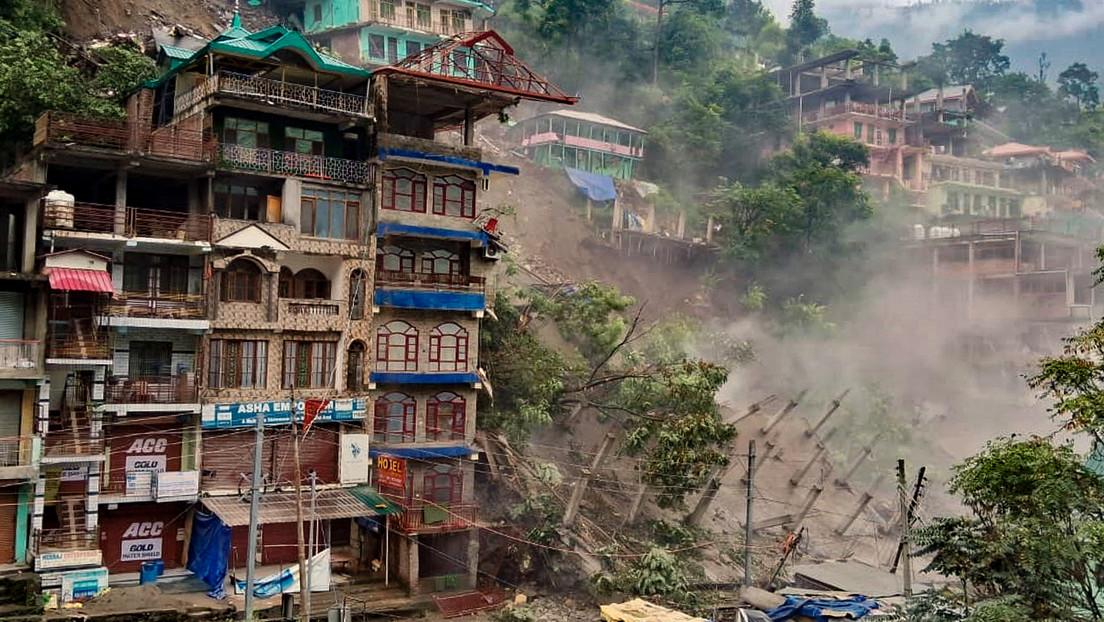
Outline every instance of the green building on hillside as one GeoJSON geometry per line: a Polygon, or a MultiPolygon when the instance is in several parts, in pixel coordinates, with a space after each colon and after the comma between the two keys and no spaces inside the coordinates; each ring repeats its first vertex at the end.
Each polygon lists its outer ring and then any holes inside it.
{"type": "Polygon", "coordinates": [[[295,3],[302,12],[303,31],[314,41],[327,47],[346,61],[369,66],[381,66],[393,64],[447,37],[466,32],[486,29],[486,21],[495,14],[492,7],[476,0],[345,0],[306,0],[295,3]]]}
{"type": "Polygon", "coordinates": [[[566,110],[559,110],[535,116],[520,122],[513,130],[522,152],[537,164],[554,167],[572,168],[625,180],[633,178],[644,157],[646,131],[597,114],[566,110]]]}

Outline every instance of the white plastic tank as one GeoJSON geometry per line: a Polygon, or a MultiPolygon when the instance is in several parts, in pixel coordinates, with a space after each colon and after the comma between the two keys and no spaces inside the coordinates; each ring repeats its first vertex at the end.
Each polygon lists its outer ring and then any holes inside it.
{"type": "Polygon", "coordinates": [[[920,224],[913,224],[913,236],[915,240],[921,240],[925,239],[925,230],[924,225],[920,224]]]}
{"type": "Polygon", "coordinates": [[[74,226],[75,196],[61,190],[53,190],[45,196],[44,225],[48,228],[57,228],[72,229],[74,226]]]}

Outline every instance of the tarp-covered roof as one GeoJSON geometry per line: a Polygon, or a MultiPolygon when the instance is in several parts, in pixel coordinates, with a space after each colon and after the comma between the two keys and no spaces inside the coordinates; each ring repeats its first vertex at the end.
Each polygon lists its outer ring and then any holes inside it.
{"type": "Polygon", "coordinates": [[[594,173],[572,168],[565,168],[567,175],[573,184],[589,199],[595,201],[610,201],[616,199],[616,190],[612,177],[605,175],[594,173]]]}
{"type": "Polygon", "coordinates": [[[995,158],[1018,157],[1037,155],[1044,155],[1052,152],[1050,148],[1045,146],[1034,146],[1026,145],[1019,143],[1012,142],[993,147],[983,152],[986,156],[995,158]]]}

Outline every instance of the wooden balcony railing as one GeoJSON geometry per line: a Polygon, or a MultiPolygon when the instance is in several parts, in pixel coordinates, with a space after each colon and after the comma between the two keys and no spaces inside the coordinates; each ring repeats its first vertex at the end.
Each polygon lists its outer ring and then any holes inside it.
{"type": "Polygon", "coordinates": [[[36,452],[41,452],[41,441],[39,437],[27,436],[25,437],[14,437],[0,438],[0,467],[15,467],[32,465],[37,459],[36,452]]]}
{"type": "Polygon", "coordinates": [[[94,549],[98,548],[98,536],[97,532],[78,531],[74,532],[60,529],[41,530],[36,540],[36,553],[52,551],[62,551],[94,549]]]}
{"type": "Polygon", "coordinates": [[[849,102],[827,107],[823,110],[814,110],[803,113],[802,118],[807,122],[847,113],[856,113],[888,119],[905,120],[906,116],[903,111],[895,107],[857,102],[849,102]]]}
{"type": "Polygon", "coordinates": [[[91,429],[87,427],[52,430],[47,433],[44,442],[44,457],[54,462],[69,460],[77,461],[102,458],[104,447],[104,441],[102,437],[92,438],[91,429]]]}
{"type": "Polygon", "coordinates": [[[111,357],[110,342],[107,333],[81,335],[65,333],[60,333],[49,336],[47,343],[48,358],[79,359],[107,359],[111,357]]]}
{"type": "Polygon", "coordinates": [[[32,371],[39,368],[42,355],[42,342],[38,340],[0,340],[0,374],[6,371],[32,371]]]}
{"type": "Polygon", "coordinates": [[[332,180],[358,184],[369,184],[370,165],[366,162],[258,148],[245,147],[224,143],[219,145],[219,166],[223,168],[327,180],[332,180]]]}
{"type": "Polygon", "coordinates": [[[184,294],[162,293],[151,295],[146,292],[124,292],[116,295],[106,306],[106,314],[110,316],[125,317],[138,317],[172,319],[202,319],[207,315],[204,294],[184,294]]]}
{"type": "Polygon", "coordinates": [[[432,522],[426,522],[426,505],[416,501],[413,505],[404,507],[404,511],[395,519],[400,529],[407,533],[421,533],[465,529],[473,526],[477,518],[477,505],[473,503],[458,503],[436,506],[429,504],[430,514],[439,519],[432,522]]]}
{"type": "Polygon", "coordinates": [[[195,374],[188,373],[173,376],[132,378],[118,377],[112,378],[106,386],[105,401],[110,404],[193,404],[198,402],[198,388],[195,374]]]}
{"type": "Polygon", "coordinates": [[[289,301],[287,304],[288,313],[292,315],[310,315],[333,316],[340,315],[341,305],[335,302],[301,302],[289,301]]]}
{"type": "Polygon", "coordinates": [[[377,267],[376,280],[377,286],[394,286],[417,289],[424,289],[450,291],[460,291],[483,290],[484,278],[469,275],[431,274],[388,270],[384,270],[377,267]]]}
{"type": "Polygon", "coordinates": [[[409,30],[413,30],[445,36],[471,31],[471,20],[456,21],[448,19],[440,19],[438,15],[433,14],[420,18],[416,13],[412,15],[406,14],[399,8],[395,9],[393,5],[388,5],[381,11],[379,2],[369,1],[365,20],[409,30]]]}
{"type": "Polygon", "coordinates": [[[154,129],[145,124],[115,119],[86,116],[52,111],[44,113],[36,120],[33,144],[75,145],[120,151],[130,153],[195,161],[206,162],[213,160],[213,142],[209,135],[200,130],[171,126],[154,129]]]}
{"type": "Polygon", "coordinates": [[[210,216],[181,212],[129,207],[119,208],[110,205],[79,203],[71,206],[57,203],[43,203],[43,228],[51,229],[113,234],[129,237],[141,237],[188,241],[208,241],[212,239],[213,221],[210,216]]]}

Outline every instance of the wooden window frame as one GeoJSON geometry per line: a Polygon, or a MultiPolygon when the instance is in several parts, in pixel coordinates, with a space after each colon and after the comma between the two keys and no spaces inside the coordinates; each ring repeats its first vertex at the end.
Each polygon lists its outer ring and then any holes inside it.
{"type": "Polygon", "coordinates": [[[267,388],[267,340],[211,339],[208,356],[208,389],[246,389],[267,388]]]}
{"type": "Polygon", "coordinates": [[[476,185],[474,181],[455,175],[437,176],[434,181],[433,204],[433,214],[445,216],[468,218],[475,218],[476,185]],[[459,198],[453,198],[449,196],[451,189],[459,192],[459,198]]]}
{"type": "Polygon", "coordinates": [[[420,260],[419,273],[429,275],[444,275],[450,277],[455,277],[462,276],[462,263],[459,254],[453,252],[446,249],[434,249],[434,250],[423,253],[420,260]],[[440,272],[436,271],[436,263],[441,260],[448,260],[449,269],[447,272],[440,272]]]}
{"type": "Polygon", "coordinates": [[[416,372],[418,368],[418,346],[419,336],[417,328],[407,322],[400,320],[393,320],[377,328],[376,336],[376,368],[381,371],[416,372]],[[402,350],[402,358],[391,358],[392,350],[402,350]]]}
{"type": "Polygon", "coordinates": [[[468,332],[465,328],[454,322],[445,322],[434,327],[430,333],[429,350],[429,363],[430,371],[465,372],[468,368],[468,332]]]}
{"type": "Polygon", "coordinates": [[[416,257],[413,251],[404,247],[392,245],[386,245],[378,248],[377,253],[377,271],[388,273],[413,274],[415,271],[415,261],[416,257]],[[387,266],[388,258],[397,258],[398,265],[397,269],[391,268],[387,266]]]}
{"type": "Polygon", "coordinates": [[[356,193],[305,187],[300,198],[301,217],[300,232],[305,235],[329,239],[360,240],[360,211],[361,206],[360,195],[356,193]],[[318,228],[318,203],[321,198],[328,205],[327,228],[323,231],[318,228]],[[340,209],[340,216],[336,213],[340,209]]]}
{"type": "Polygon", "coordinates": [[[220,287],[220,300],[227,302],[238,302],[261,303],[263,299],[263,272],[260,267],[247,259],[240,258],[232,261],[222,273],[220,287]],[[256,272],[240,269],[246,265],[252,266],[256,272]]]}
{"type": "Polygon", "coordinates": [[[406,168],[398,168],[394,169],[386,169],[382,175],[382,194],[381,209],[415,213],[426,213],[426,196],[428,188],[428,181],[425,175],[406,168]],[[409,192],[400,192],[399,185],[400,181],[406,181],[410,186],[409,192]],[[399,206],[399,199],[405,199],[403,203],[409,202],[410,209],[399,206]]]}
{"type": "Polygon", "coordinates": [[[289,340],[284,342],[283,359],[282,388],[287,389],[294,388],[309,389],[334,388],[336,377],[336,363],[337,341],[309,341],[289,340]]]}
{"type": "Polygon", "coordinates": [[[377,398],[374,404],[373,442],[382,443],[413,443],[415,439],[415,434],[417,414],[417,403],[413,396],[399,392],[391,392],[377,398]],[[398,432],[391,431],[391,420],[401,418],[401,424],[398,432]],[[402,409],[401,415],[391,415],[390,406],[401,405],[402,409]],[[392,440],[392,435],[397,435],[399,440],[392,440]]]}
{"type": "Polygon", "coordinates": [[[466,400],[463,396],[447,391],[443,391],[429,398],[426,404],[426,432],[427,440],[438,441],[464,440],[466,436],[466,400]],[[452,408],[449,425],[444,427],[440,425],[441,421],[440,406],[448,403],[452,408]]]}
{"type": "Polygon", "coordinates": [[[435,465],[423,477],[423,484],[422,497],[425,504],[447,506],[456,503],[460,503],[463,498],[463,471],[449,465],[435,465]],[[441,500],[435,492],[445,490],[449,492],[447,501],[441,500]],[[449,466],[449,471],[445,472],[437,471],[438,467],[443,468],[449,466]],[[447,485],[438,485],[442,480],[447,480],[447,485]]]}

